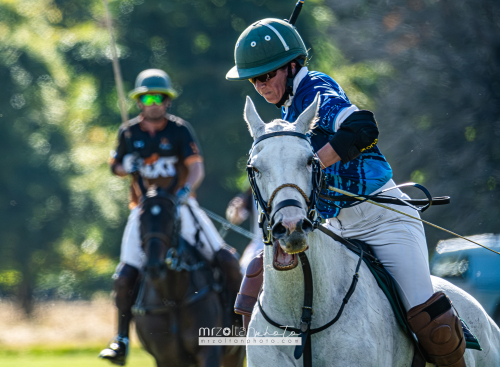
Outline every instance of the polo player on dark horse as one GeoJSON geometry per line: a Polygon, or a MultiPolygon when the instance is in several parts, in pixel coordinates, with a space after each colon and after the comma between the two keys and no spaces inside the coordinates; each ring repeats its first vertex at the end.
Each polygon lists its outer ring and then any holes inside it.
{"type": "MultiPolygon", "coordinates": [[[[139,173],[133,176],[130,193],[131,198],[130,205],[131,210],[122,240],[120,262],[113,277],[116,303],[118,310],[118,333],[109,346],[100,353],[99,357],[118,365],[125,365],[129,347],[129,325],[132,318],[131,309],[136,299],[135,290],[140,271],[144,263],[144,255],[141,246],[139,217],[140,218],[142,194],[138,180],[141,179],[146,189],[152,187],[163,189],[176,196],[180,207],[181,218],[191,218],[203,232],[202,241],[209,242],[201,245],[198,249],[208,262],[220,268],[225,275],[228,299],[224,303],[232,306],[225,312],[231,312],[241,279],[238,260],[223,247],[224,243],[214,226],[199,207],[194,197],[194,191],[201,183],[204,177],[203,160],[191,128],[187,122],[176,116],[166,113],[173,99],[177,97],[177,93],[172,87],[169,76],[163,70],[149,69],[140,73],[137,78],[135,88],[130,94],[141,110],[140,115],[130,120],[120,127],[116,152],[110,164],[113,174],[123,177],[133,173],[139,173]],[[183,211],[189,211],[190,215],[182,215],[183,211]]],[[[191,243],[190,239],[183,236],[187,243],[196,246],[200,243],[191,243]]],[[[192,228],[196,225],[184,223],[183,228],[192,228]]]]}

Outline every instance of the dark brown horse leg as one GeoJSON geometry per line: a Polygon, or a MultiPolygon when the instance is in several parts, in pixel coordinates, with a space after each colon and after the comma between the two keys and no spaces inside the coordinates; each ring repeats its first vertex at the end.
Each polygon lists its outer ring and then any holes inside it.
{"type": "Polygon", "coordinates": [[[222,355],[222,346],[207,346],[205,347],[201,347],[196,355],[197,367],[219,367],[222,355]]]}
{"type": "Polygon", "coordinates": [[[245,354],[245,346],[233,346],[235,347],[226,346],[226,351],[228,352],[224,354],[222,361],[222,366],[225,367],[242,367],[243,365],[245,354]]]}

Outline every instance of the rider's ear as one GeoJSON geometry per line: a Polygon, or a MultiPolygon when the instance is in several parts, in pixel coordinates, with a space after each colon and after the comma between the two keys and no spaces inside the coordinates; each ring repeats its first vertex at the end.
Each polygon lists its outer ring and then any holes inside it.
{"type": "Polygon", "coordinates": [[[314,129],[318,118],[318,113],[320,101],[320,93],[318,92],[315,98],[311,104],[302,112],[295,122],[296,130],[298,132],[305,134],[314,129]]]}
{"type": "Polygon", "coordinates": [[[244,112],[244,118],[247,123],[251,136],[255,139],[262,134],[265,130],[265,124],[258,114],[256,110],[253,102],[249,96],[246,96],[246,102],[244,112]]]}

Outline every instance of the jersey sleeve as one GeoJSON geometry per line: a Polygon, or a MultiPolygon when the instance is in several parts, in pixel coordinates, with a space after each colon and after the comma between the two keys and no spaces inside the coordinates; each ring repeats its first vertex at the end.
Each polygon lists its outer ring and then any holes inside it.
{"type": "Polygon", "coordinates": [[[123,158],[127,153],[125,134],[126,128],[122,128],[119,130],[118,137],[118,143],[113,159],[113,163],[116,164],[120,164],[123,162],[123,158]]]}
{"type": "Polygon", "coordinates": [[[319,128],[330,134],[334,134],[337,129],[336,126],[337,119],[341,114],[343,110],[351,108],[352,106],[342,89],[336,90],[328,85],[318,85],[314,88],[311,88],[311,90],[304,98],[302,102],[302,110],[305,110],[314,100],[317,93],[320,92],[320,99],[319,118],[317,123],[319,128]]]}
{"type": "Polygon", "coordinates": [[[188,166],[193,163],[203,161],[202,155],[194,133],[190,127],[187,123],[180,126],[181,155],[185,165],[188,166]]]}

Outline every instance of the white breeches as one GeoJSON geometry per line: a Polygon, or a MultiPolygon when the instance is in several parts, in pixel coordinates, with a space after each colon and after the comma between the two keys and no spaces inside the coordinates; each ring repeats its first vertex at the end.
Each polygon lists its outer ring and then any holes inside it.
{"type": "MultiPolygon", "coordinates": [[[[140,269],[145,261],[145,255],[141,247],[140,232],[140,215],[141,207],[139,206],[131,210],[125,229],[122,241],[120,261],[127,264],[140,269]]],[[[205,213],[199,206],[197,202],[194,198],[188,198],[188,204],[196,217],[200,228],[200,242],[197,247],[201,254],[210,261],[212,260],[214,255],[221,247],[224,242],[217,230],[205,213]]],[[[195,246],[196,225],[189,209],[186,205],[181,205],[179,209],[181,222],[181,236],[191,245],[195,246]]]]}
{"type": "MultiPolygon", "coordinates": [[[[342,209],[337,218],[332,218],[327,221],[328,228],[344,238],[359,239],[369,244],[377,258],[382,262],[384,266],[394,278],[400,295],[407,310],[428,300],[434,293],[430,277],[428,253],[423,224],[416,220],[369,203],[362,203],[353,207],[342,209]]],[[[420,217],[417,211],[406,206],[384,204],[388,206],[416,217],[420,217]]],[[[395,189],[383,194],[409,200],[409,197],[398,189],[395,189]]],[[[376,192],[395,186],[395,181],[391,180],[376,192]]]]}

